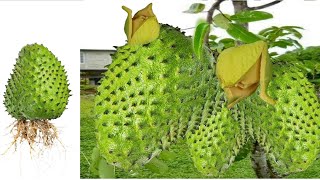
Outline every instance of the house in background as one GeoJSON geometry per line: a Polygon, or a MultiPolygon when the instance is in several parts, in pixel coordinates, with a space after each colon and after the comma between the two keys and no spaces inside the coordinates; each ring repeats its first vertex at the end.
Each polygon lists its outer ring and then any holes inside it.
{"type": "Polygon", "coordinates": [[[116,51],[114,50],[108,50],[88,49],[80,49],[80,74],[81,78],[85,78],[85,79],[89,80],[89,84],[94,85],[98,84],[99,80],[103,77],[103,73],[108,69],[105,66],[110,64],[112,61],[112,59],[110,55],[114,53],[116,51]]]}

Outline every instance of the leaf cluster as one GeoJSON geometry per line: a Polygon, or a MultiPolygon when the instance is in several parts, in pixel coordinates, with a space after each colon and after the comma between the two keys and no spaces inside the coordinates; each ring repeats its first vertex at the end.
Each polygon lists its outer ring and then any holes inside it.
{"type": "MultiPolygon", "coordinates": [[[[236,46],[238,43],[236,42],[245,43],[252,43],[259,40],[263,40],[267,42],[270,48],[278,47],[279,48],[283,48],[294,47],[299,49],[303,48],[299,41],[302,37],[300,30],[303,30],[303,28],[298,26],[286,26],[278,27],[274,26],[263,29],[257,34],[249,31],[244,25],[248,23],[265,20],[273,18],[273,15],[267,12],[254,10],[245,10],[237,13],[233,15],[226,14],[221,12],[213,17],[213,22],[203,22],[198,24],[194,36],[194,50],[198,57],[201,57],[202,48],[207,38],[208,40],[208,44],[211,49],[220,53],[224,49],[236,46]],[[219,37],[211,33],[214,28],[220,28],[225,30],[231,37],[219,37]]],[[[197,13],[204,12],[205,8],[205,4],[199,3],[193,3],[185,13],[190,13],[194,14],[197,13]]],[[[273,56],[279,55],[275,52],[271,52],[270,55],[273,56]]]]}

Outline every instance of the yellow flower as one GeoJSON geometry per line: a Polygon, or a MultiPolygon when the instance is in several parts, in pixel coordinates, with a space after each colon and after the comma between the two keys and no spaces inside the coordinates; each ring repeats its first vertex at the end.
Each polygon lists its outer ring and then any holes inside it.
{"type": "Polygon", "coordinates": [[[155,15],[152,10],[152,3],[151,3],[143,9],[139,11],[132,17],[132,10],[122,5],[122,9],[126,11],[128,15],[126,20],[124,29],[127,36],[128,42],[128,44],[135,45],[147,44],[158,38],[160,30],[160,26],[155,15]]]}
{"type": "Polygon", "coordinates": [[[273,105],[277,102],[267,94],[267,88],[272,76],[271,62],[269,58],[268,51],[268,46],[266,42],[262,41],[258,41],[254,43],[241,45],[236,47],[232,47],[225,50],[219,55],[216,68],[217,76],[219,80],[221,85],[225,92],[228,100],[228,108],[230,108],[238,102],[254,93],[260,84],[260,98],[266,102],[273,105]]]}

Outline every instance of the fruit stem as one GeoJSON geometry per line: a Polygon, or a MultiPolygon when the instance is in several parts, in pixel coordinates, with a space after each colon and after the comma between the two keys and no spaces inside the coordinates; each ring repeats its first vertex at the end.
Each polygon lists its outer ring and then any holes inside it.
{"type": "Polygon", "coordinates": [[[257,141],[253,144],[253,150],[251,156],[252,165],[257,177],[260,178],[281,178],[273,169],[268,159],[267,158],[265,153],[263,149],[259,144],[257,141]]]}

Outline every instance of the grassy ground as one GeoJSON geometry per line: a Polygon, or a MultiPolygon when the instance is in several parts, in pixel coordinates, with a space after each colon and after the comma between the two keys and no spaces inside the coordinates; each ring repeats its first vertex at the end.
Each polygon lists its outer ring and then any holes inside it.
{"type": "Polygon", "coordinates": [[[98,178],[92,176],[89,169],[89,165],[91,157],[92,150],[95,146],[95,136],[94,129],[95,131],[94,124],[93,108],[94,106],[93,99],[94,99],[93,95],[88,95],[84,96],[81,96],[81,104],[80,106],[81,110],[80,114],[81,120],[81,124],[80,133],[81,131],[80,140],[81,140],[80,145],[80,149],[81,153],[80,157],[81,163],[80,168],[81,174],[81,178],[98,178]]]}
{"type": "MultiPolygon", "coordinates": [[[[158,168],[150,167],[151,166],[142,168],[135,172],[130,173],[119,170],[121,169],[116,169],[116,177],[121,178],[208,178],[201,175],[194,167],[192,161],[188,152],[186,144],[181,141],[171,147],[171,151],[163,153],[159,158],[162,162],[164,162],[168,168],[161,172],[158,168]]],[[[93,95],[82,95],[81,98],[81,166],[80,164],[81,172],[80,178],[98,178],[90,173],[89,166],[92,150],[95,146],[94,122],[93,111],[93,99],[94,99],[93,95]]],[[[255,174],[251,166],[250,158],[248,156],[243,159],[236,162],[232,165],[222,177],[223,178],[256,178],[255,174]]],[[[288,178],[320,178],[320,160],[318,160],[308,169],[306,171],[290,175],[288,178]]]]}

